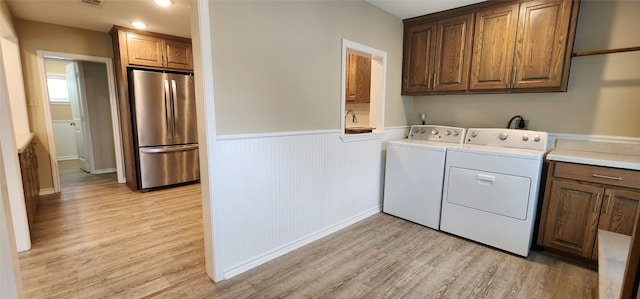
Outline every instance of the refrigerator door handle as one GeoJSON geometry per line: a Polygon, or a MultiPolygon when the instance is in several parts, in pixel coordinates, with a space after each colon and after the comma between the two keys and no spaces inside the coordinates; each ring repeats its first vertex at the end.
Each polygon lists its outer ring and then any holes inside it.
{"type": "Polygon", "coordinates": [[[159,148],[141,148],[139,152],[147,154],[160,153],[174,152],[185,151],[189,151],[198,149],[200,147],[197,145],[188,145],[184,146],[167,147],[159,148]]]}
{"type": "Polygon", "coordinates": [[[165,115],[165,123],[167,132],[171,135],[173,135],[172,124],[173,117],[172,108],[170,104],[171,101],[169,87],[169,83],[167,79],[165,79],[164,82],[164,93],[165,115]]]}
{"type": "Polygon", "coordinates": [[[176,80],[172,79],[171,81],[172,99],[173,108],[172,112],[173,118],[172,117],[173,122],[172,126],[174,129],[174,135],[175,133],[175,121],[177,117],[176,113],[178,113],[178,102],[177,104],[178,98],[177,93],[176,80]]]}

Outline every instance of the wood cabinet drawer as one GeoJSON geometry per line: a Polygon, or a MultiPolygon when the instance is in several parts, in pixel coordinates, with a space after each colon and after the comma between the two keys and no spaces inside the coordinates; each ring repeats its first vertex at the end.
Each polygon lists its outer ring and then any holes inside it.
{"type": "Polygon", "coordinates": [[[622,169],[588,165],[577,164],[561,162],[556,162],[553,175],[556,177],[582,181],[637,189],[640,188],[640,171],[622,169]]]}

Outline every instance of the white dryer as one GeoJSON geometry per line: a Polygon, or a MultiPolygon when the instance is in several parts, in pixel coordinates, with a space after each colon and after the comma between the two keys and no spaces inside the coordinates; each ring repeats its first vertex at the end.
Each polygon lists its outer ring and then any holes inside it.
{"type": "Polygon", "coordinates": [[[464,146],[450,149],[447,155],[443,194],[441,230],[523,256],[528,256],[531,245],[543,162],[547,147],[547,133],[542,132],[508,129],[479,129],[469,128],[464,146]]]}
{"type": "Polygon", "coordinates": [[[389,141],[387,145],[385,179],[383,207],[383,212],[435,229],[439,229],[445,159],[447,148],[461,146],[465,135],[465,129],[456,127],[425,125],[413,125],[407,139],[393,141],[389,141]]]}

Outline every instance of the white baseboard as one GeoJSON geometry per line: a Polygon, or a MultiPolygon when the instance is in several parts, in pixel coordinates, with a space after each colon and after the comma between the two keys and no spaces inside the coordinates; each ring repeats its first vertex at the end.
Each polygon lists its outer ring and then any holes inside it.
{"type": "Polygon", "coordinates": [[[98,174],[113,173],[117,171],[116,168],[107,168],[103,169],[98,169],[94,170],[93,174],[98,174]]]}
{"type": "Polygon", "coordinates": [[[261,255],[247,261],[231,267],[228,269],[224,270],[224,279],[228,279],[254,268],[267,262],[277,258],[331,234],[347,227],[376,214],[382,211],[382,206],[377,206],[352,217],[337,223],[319,231],[306,236],[261,255]]]}
{"type": "Polygon", "coordinates": [[[53,194],[55,193],[53,188],[47,188],[45,189],[40,189],[39,194],[40,196],[53,194]]]}

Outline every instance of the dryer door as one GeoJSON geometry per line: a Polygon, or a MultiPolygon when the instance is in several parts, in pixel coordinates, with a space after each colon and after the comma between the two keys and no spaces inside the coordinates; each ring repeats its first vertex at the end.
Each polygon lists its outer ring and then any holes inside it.
{"type": "Polygon", "coordinates": [[[448,203],[454,204],[486,212],[522,220],[526,220],[530,192],[532,182],[530,178],[471,169],[461,168],[453,166],[449,168],[448,177],[448,195],[446,199],[448,203]]]}

